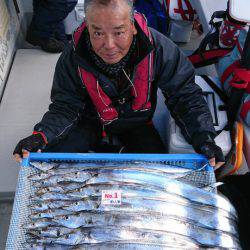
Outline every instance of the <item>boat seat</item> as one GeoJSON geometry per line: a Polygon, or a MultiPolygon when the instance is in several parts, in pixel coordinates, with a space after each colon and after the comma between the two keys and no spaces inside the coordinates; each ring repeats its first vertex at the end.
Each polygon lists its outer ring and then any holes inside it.
{"type": "MultiPolygon", "coordinates": [[[[221,129],[226,125],[227,121],[227,116],[225,111],[218,110],[223,103],[219,97],[207,84],[201,76],[195,76],[195,82],[203,89],[204,97],[208,104],[210,111],[212,115],[215,129],[217,131],[221,129]]],[[[168,134],[168,144],[169,153],[194,153],[194,149],[185,139],[181,133],[180,128],[176,124],[173,118],[170,116],[169,122],[167,134],[168,134]]],[[[240,168],[234,173],[244,173],[250,171],[250,127],[243,123],[244,130],[243,149],[244,154],[242,164],[240,168]]],[[[217,145],[221,147],[225,156],[231,148],[231,142],[230,135],[228,131],[222,131],[215,139],[217,145]]],[[[218,87],[220,85],[219,79],[217,77],[210,77],[210,79],[214,81],[218,87]]]]}
{"type": "MultiPolygon", "coordinates": [[[[218,110],[223,103],[220,99],[218,95],[212,90],[200,76],[196,76],[195,81],[202,89],[204,98],[208,104],[208,106],[212,115],[213,121],[214,126],[216,131],[223,129],[227,123],[227,116],[225,111],[218,110]]],[[[193,149],[192,145],[188,144],[188,143],[183,136],[180,129],[176,124],[173,118],[170,118],[170,123],[168,127],[169,131],[167,132],[169,135],[169,139],[168,143],[169,153],[194,153],[194,149],[193,149]]],[[[229,132],[223,130],[215,139],[216,143],[222,148],[224,154],[228,153],[231,147],[231,141],[229,132]]],[[[217,81],[215,77],[212,77],[213,81],[217,81]]],[[[218,84],[218,79],[217,82],[218,84]]]]}

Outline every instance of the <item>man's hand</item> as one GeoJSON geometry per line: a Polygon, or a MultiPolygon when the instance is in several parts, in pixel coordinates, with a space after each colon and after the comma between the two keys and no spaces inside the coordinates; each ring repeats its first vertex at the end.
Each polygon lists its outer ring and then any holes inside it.
{"type": "Polygon", "coordinates": [[[40,152],[45,148],[46,144],[46,143],[42,135],[38,133],[39,134],[34,134],[28,137],[21,140],[17,145],[13,153],[15,161],[20,162],[22,161],[23,156],[29,152],[40,152]]]}
{"type": "Polygon", "coordinates": [[[205,142],[204,144],[200,146],[201,147],[197,150],[198,152],[199,153],[205,155],[209,160],[210,165],[214,167],[215,170],[222,166],[225,162],[225,157],[224,159],[223,153],[220,147],[215,144],[215,142],[205,142]]]}

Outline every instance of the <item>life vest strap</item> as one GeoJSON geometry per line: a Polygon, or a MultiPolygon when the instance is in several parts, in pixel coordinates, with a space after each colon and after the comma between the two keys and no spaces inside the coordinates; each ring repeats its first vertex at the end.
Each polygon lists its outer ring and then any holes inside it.
{"type": "Polygon", "coordinates": [[[231,50],[232,49],[211,49],[213,50],[202,51],[200,52],[198,51],[188,57],[190,61],[191,61],[195,68],[197,68],[209,65],[217,62],[219,58],[220,58],[228,54],[231,50]]]}

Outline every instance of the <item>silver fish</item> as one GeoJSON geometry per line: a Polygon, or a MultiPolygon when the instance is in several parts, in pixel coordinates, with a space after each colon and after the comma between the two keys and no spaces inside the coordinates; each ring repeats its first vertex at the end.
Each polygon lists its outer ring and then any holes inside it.
{"type": "Polygon", "coordinates": [[[74,232],[74,229],[65,228],[65,227],[50,226],[50,227],[43,228],[34,230],[34,229],[29,230],[28,232],[33,235],[40,237],[51,237],[55,238],[56,237],[60,237],[67,234],[74,232]]]}
{"type": "Polygon", "coordinates": [[[58,225],[58,224],[49,219],[45,218],[41,218],[43,219],[38,219],[29,223],[23,225],[23,228],[27,229],[31,229],[44,228],[48,226],[54,225],[58,225]]]}
{"type": "Polygon", "coordinates": [[[96,176],[96,173],[92,173],[83,171],[79,172],[73,172],[63,175],[54,175],[44,179],[40,180],[40,182],[35,186],[38,187],[45,187],[54,186],[58,184],[59,183],[66,184],[72,182],[81,183],[83,183],[87,180],[96,176]]]}
{"type": "MultiPolygon", "coordinates": [[[[154,244],[126,243],[122,243],[120,240],[119,243],[108,243],[92,244],[88,244],[73,246],[57,244],[53,244],[49,243],[48,244],[40,243],[35,243],[25,244],[24,248],[26,249],[33,250],[71,250],[69,249],[76,250],[118,250],[116,249],[125,250],[167,250],[171,249],[178,250],[190,250],[190,246],[177,245],[177,242],[173,247],[173,243],[167,244],[154,244]]],[[[195,248],[191,248],[194,249],[201,249],[197,247],[195,248]]]]}
{"type": "MultiPolygon", "coordinates": [[[[123,162],[107,162],[99,163],[101,162],[90,163],[84,162],[86,163],[79,163],[75,164],[67,163],[60,164],[58,168],[54,171],[56,171],[59,169],[72,169],[70,168],[81,169],[91,170],[98,169],[123,169],[143,171],[150,171],[168,173],[183,173],[203,170],[207,165],[207,163],[205,163],[200,167],[198,169],[194,170],[189,166],[193,164],[188,165],[187,164],[180,161],[176,163],[176,165],[168,163],[156,162],[150,162],[142,161],[144,162],[136,161],[127,162],[121,161],[123,162]]],[[[52,173],[53,169],[49,171],[47,171],[52,173]]]]}
{"type": "Polygon", "coordinates": [[[161,232],[155,232],[144,230],[138,230],[130,228],[126,228],[108,227],[102,228],[94,227],[90,228],[78,229],[73,232],[58,238],[42,238],[37,240],[38,243],[54,243],[74,246],[75,245],[94,243],[120,243],[120,241],[126,243],[138,243],[145,244],[149,243],[162,244],[172,244],[172,246],[183,246],[188,247],[191,249],[196,249],[199,245],[190,239],[186,237],[179,235],[169,233],[161,232]]]}
{"type": "Polygon", "coordinates": [[[91,179],[91,178],[96,176],[98,174],[95,172],[89,172],[81,171],[79,172],[74,172],[63,175],[64,179],[64,181],[76,182],[80,182],[82,183],[89,179],[91,179]]]}
{"type": "Polygon", "coordinates": [[[102,194],[102,190],[121,190],[123,194],[127,196],[131,196],[144,197],[144,196],[161,199],[165,200],[165,198],[169,198],[169,196],[174,196],[170,194],[169,194],[163,190],[149,187],[146,188],[146,187],[142,185],[138,185],[133,183],[129,183],[125,185],[122,183],[111,184],[107,183],[102,183],[104,184],[94,184],[84,185],[81,187],[77,189],[70,191],[66,192],[66,194],[72,197],[79,198],[85,198],[89,196],[101,196],[102,194]]]}
{"type": "Polygon", "coordinates": [[[75,249],[75,247],[71,247],[63,245],[55,244],[44,244],[33,242],[35,243],[25,243],[23,247],[25,248],[23,249],[34,250],[64,250],[75,249]]]}
{"type": "Polygon", "coordinates": [[[67,192],[66,194],[71,197],[80,199],[85,198],[92,196],[96,196],[98,197],[102,196],[102,190],[120,190],[122,197],[129,198],[135,197],[136,198],[142,198],[163,201],[169,201],[174,202],[180,204],[192,206],[197,206],[208,211],[216,212],[220,215],[232,219],[236,218],[226,211],[216,207],[208,206],[204,204],[196,203],[184,198],[185,197],[178,196],[168,192],[161,189],[158,190],[153,188],[147,187],[140,185],[129,183],[125,185],[120,183],[114,184],[104,183],[102,184],[93,184],[87,185],[75,190],[67,192]]]}
{"type": "Polygon", "coordinates": [[[56,185],[61,182],[63,183],[72,182],[78,182],[83,183],[87,180],[95,176],[96,176],[96,172],[89,172],[81,171],[79,172],[74,172],[68,173],[64,175],[54,175],[44,179],[41,179],[40,182],[41,185],[37,185],[40,187],[47,187],[56,185]]]}
{"type": "Polygon", "coordinates": [[[52,176],[48,178],[40,180],[38,183],[37,181],[38,185],[36,186],[43,187],[47,187],[56,185],[60,182],[65,182],[64,176],[62,175],[54,175],[56,176],[52,176]]]}
{"type": "Polygon", "coordinates": [[[144,229],[156,231],[162,231],[179,234],[191,238],[197,242],[202,245],[207,245],[215,247],[224,247],[225,244],[224,241],[237,241],[237,238],[225,233],[221,232],[217,230],[212,230],[198,226],[190,221],[186,220],[182,220],[169,216],[163,216],[157,215],[149,216],[143,216],[135,215],[131,213],[96,213],[86,212],[77,214],[61,216],[57,216],[53,221],[60,225],[70,228],[89,227],[101,227],[112,226],[121,227],[119,226],[127,227],[131,227],[139,229],[144,229]]]}
{"type": "Polygon", "coordinates": [[[40,212],[51,209],[60,208],[64,206],[68,206],[68,205],[72,204],[72,201],[64,201],[56,200],[52,201],[48,200],[49,201],[44,201],[40,203],[36,203],[29,205],[30,209],[31,209],[38,212],[40,211],[40,212]]]}
{"type": "Polygon", "coordinates": [[[32,174],[28,176],[28,179],[32,181],[37,181],[45,179],[49,177],[47,173],[45,172],[41,172],[33,174],[32,174]]]}
{"type": "Polygon", "coordinates": [[[47,192],[49,193],[45,193],[40,195],[33,195],[29,197],[34,201],[38,201],[41,202],[49,200],[78,200],[81,198],[73,197],[64,193],[55,193],[47,192]]]}
{"type": "Polygon", "coordinates": [[[72,214],[71,212],[63,209],[49,209],[51,210],[46,210],[42,212],[30,214],[29,217],[29,218],[33,220],[43,218],[53,218],[58,215],[63,215],[72,214]]]}
{"type": "MultiPolygon", "coordinates": [[[[83,246],[79,245],[78,247],[74,248],[74,250],[121,250],[168,250],[172,249],[177,250],[190,250],[190,246],[189,245],[185,246],[175,243],[175,246],[171,243],[157,244],[149,244],[131,243],[124,243],[118,242],[120,243],[109,243],[91,244],[88,245],[86,244],[83,246]]],[[[193,250],[198,249],[202,249],[194,246],[192,248],[193,250]]]]}
{"type": "Polygon", "coordinates": [[[28,178],[28,179],[33,180],[41,180],[49,178],[53,176],[57,176],[69,174],[77,172],[87,172],[86,169],[81,167],[77,168],[76,167],[72,168],[62,168],[62,169],[58,167],[59,168],[48,170],[50,171],[42,172],[30,175],[28,178]]]}
{"type": "Polygon", "coordinates": [[[63,181],[65,182],[60,182],[50,186],[44,187],[41,182],[36,182],[32,183],[32,186],[36,188],[37,188],[37,192],[39,192],[40,194],[47,193],[46,188],[48,188],[54,192],[63,193],[70,191],[75,190],[79,188],[80,188],[86,184],[78,183],[67,182],[63,181]]]}
{"type": "Polygon", "coordinates": [[[53,168],[55,168],[59,166],[59,164],[58,163],[50,162],[39,162],[34,161],[30,162],[30,165],[42,171],[47,171],[53,168]]]}
{"type": "Polygon", "coordinates": [[[38,189],[35,193],[36,196],[42,195],[49,192],[56,193],[64,193],[66,192],[65,189],[64,190],[61,186],[57,185],[55,186],[43,187],[38,189]]]}
{"type": "Polygon", "coordinates": [[[43,187],[47,187],[56,185],[59,183],[65,183],[63,184],[70,182],[84,183],[86,180],[90,179],[95,176],[96,176],[96,173],[93,173],[81,171],[82,172],[74,172],[63,175],[55,175],[45,179],[40,180],[41,185],[38,186],[43,187]]]}
{"type": "Polygon", "coordinates": [[[161,174],[180,174],[180,177],[181,176],[192,173],[192,172],[197,171],[203,170],[205,168],[206,164],[200,168],[196,170],[191,169],[180,166],[174,166],[159,163],[155,163],[133,164],[129,164],[115,163],[117,164],[103,165],[99,166],[101,165],[96,164],[92,166],[88,166],[87,164],[83,165],[74,165],[74,167],[70,166],[70,164],[67,165],[62,168],[61,167],[60,169],[61,165],[56,169],[54,169],[47,171],[47,174],[53,175],[60,174],[64,174],[76,171],[82,171],[107,170],[132,170],[145,172],[149,172],[161,174]]]}
{"type": "Polygon", "coordinates": [[[123,198],[120,205],[103,205],[100,197],[89,199],[85,199],[78,201],[74,202],[70,205],[61,208],[72,212],[89,211],[98,211],[102,212],[106,211],[125,212],[143,213],[158,213],[167,216],[173,216],[186,219],[193,221],[202,227],[205,227],[209,229],[216,229],[233,234],[233,235],[237,235],[236,225],[234,221],[222,216],[218,215],[218,213],[214,212],[207,211],[202,208],[178,204],[170,201],[166,202],[159,201],[153,200],[141,199],[123,198]]]}
{"type": "Polygon", "coordinates": [[[35,243],[26,243],[24,244],[23,245],[24,249],[35,250],[45,250],[46,248],[47,247],[43,244],[35,243]]]}
{"type": "Polygon", "coordinates": [[[158,175],[146,173],[131,171],[123,171],[115,170],[113,171],[101,171],[96,178],[94,177],[86,181],[86,185],[89,184],[94,184],[109,183],[111,184],[119,182],[124,183],[134,183],[143,185],[148,186],[160,188],[170,193],[181,196],[191,201],[196,203],[205,204],[209,206],[217,207],[230,213],[237,219],[237,214],[235,208],[223,197],[217,194],[211,193],[201,189],[179,181],[158,175]]]}
{"type": "MultiPolygon", "coordinates": [[[[30,176],[29,179],[34,180],[39,180],[43,179],[48,178],[54,175],[63,175],[74,172],[85,171],[90,171],[102,169],[112,170],[117,169],[142,171],[143,172],[149,172],[161,174],[170,175],[169,177],[172,178],[172,177],[179,178],[191,173],[205,169],[206,164],[200,167],[199,169],[195,170],[185,167],[180,164],[177,166],[160,163],[146,163],[148,162],[140,163],[123,163],[116,163],[110,164],[112,163],[105,164],[99,165],[101,164],[87,164],[89,163],[81,164],[82,163],[76,164],[67,163],[56,165],[56,168],[53,167],[49,170],[44,173],[40,173],[36,174],[30,176]]],[[[46,163],[47,165],[51,163],[46,163]]],[[[49,168],[51,167],[47,167],[47,169],[49,168]]]]}

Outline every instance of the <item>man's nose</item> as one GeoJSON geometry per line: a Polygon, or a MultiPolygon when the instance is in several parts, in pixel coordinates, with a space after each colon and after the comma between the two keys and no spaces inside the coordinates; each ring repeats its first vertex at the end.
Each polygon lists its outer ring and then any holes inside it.
{"type": "Polygon", "coordinates": [[[111,49],[115,47],[115,41],[112,35],[108,35],[105,40],[105,48],[107,49],[111,49]]]}

